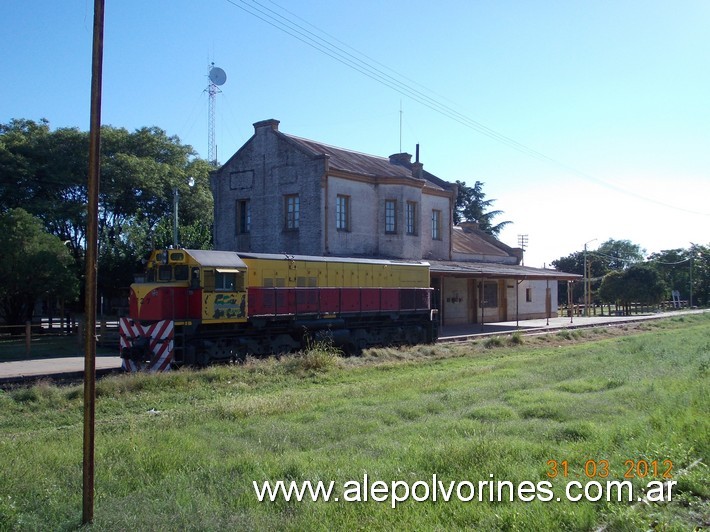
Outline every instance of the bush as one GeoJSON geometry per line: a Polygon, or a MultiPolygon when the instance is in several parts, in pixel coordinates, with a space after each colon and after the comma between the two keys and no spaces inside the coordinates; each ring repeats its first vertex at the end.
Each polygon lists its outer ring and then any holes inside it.
{"type": "Polygon", "coordinates": [[[486,349],[490,349],[504,346],[503,341],[500,337],[496,336],[488,339],[483,344],[486,349]]]}
{"type": "Polygon", "coordinates": [[[320,341],[308,345],[307,349],[294,355],[284,359],[284,367],[290,373],[303,373],[326,372],[336,367],[339,363],[341,352],[330,343],[325,341],[320,341]]]}
{"type": "Polygon", "coordinates": [[[508,342],[511,345],[521,345],[525,342],[524,341],[522,334],[519,332],[515,332],[509,337],[508,342]]]}

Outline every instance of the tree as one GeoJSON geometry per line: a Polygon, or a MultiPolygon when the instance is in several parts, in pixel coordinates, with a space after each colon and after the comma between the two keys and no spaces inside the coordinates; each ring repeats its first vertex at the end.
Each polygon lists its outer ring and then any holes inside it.
{"type": "MultiPolygon", "coordinates": [[[[657,252],[650,255],[648,259],[650,264],[658,271],[667,286],[668,290],[676,290],[680,292],[680,298],[689,301],[690,297],[691,279],[692,283],[693,306],[707,306],[710,294],[710,247],[694,244],[688,249],[679,248],[657,252]]],[[[666,293],[667,298],[671,295],[666,293]]]]}
{"type": "Polygon", "coordinates": [[[613,270],[603,278],[599,291],[600,296],[605,302],[620,304],[624,307],[626,315],[630,313],[630,303],[640,303],[646,305],[653,305],[662,301],[666,290],[666,286],[657,270],[648,264],[635,264],[624,270],[613,270]]]}
{"type": "Polygon", "coordinates": [[[509,221],[504,221],[493,225],[492,219],[504,213],[500,210],[486,211],[486,209],[490,208],[496,200],[494,199],[485,199],[486,195],[482,190],[484,183],[477,180],[472,188],[467,186],[465,182],[457,180],[458,193],[454,213],[454,222],[457,224],[462,221],[477,222],[480,229],[493,236],[498,236],[504,227],[513,222],[509,221]]]}
{"type": "MultiPolygon", "coordinates": [[[[118,295],[119,288],[128,286],[139,262],[154,245],[165,246],[172,243],[173,189],[177,188],[180,195],[179,216],[182,236],[193,235],[190,243],[183,239],[181,243],[201,247],[211,247],[211,226],[213,202],[209,186],[210,163],[196,157],[194,150],[157,127],[142,128],[130,133],[127,129],[102,126],[102,133],[98,233],[99,237],[98,276],[99,291],[106,295],[118,295]],[[188,187],[189,176],[195,178],[195,187],[188,187]]],[[[0,188],[0,212],[21,206],[42,220],[47,231],[67,243],[77,264],[77,271],[83,271],[85,241],[88,168],[88,133],[74,128],[62,128],[51,131],[47,121],[14,120],[0,126],[0,182],[7,185],[0,188]]]]}
{"type": "Polygon", "coordinates": [[[693,301],[694,305],[707,307],[710,303],[710,245],[706,246],[696,244],[692,244],[691,248],[688,251],[688,255],[692,257],[693,277],[693,301]]]}
{"type": "Polygon", "coordinates": [[[9,325],[19,325],[32,318],[35,303],[40,299],[46,297],[55,297],[72,301],[78,295],[78,282],[73,260],[69,250],[59,238],[46,232],[41,221],[27,213],[23,208],[9,210],[0,216],[0,315],[9,325]]]}
{"type": "MultiPolygon", "coordinates": [[[[593,295],[600,287],[603,277],[611,271],[622,270],[632,265],[643,261],[644,257],[640,246],[628,240],[621,240],[609,239],[601,244],[595,251],[587,251],[586,257],[587,267],[586,277],[590,280],[590,288],[593,295]]],[[[559,271],[574,273],[585,276],[584,267],[584,251],[579,251],[552,261],[552,266],[559,271]]],[[[583,298],[583,283],[575,283],[573,298],[576,302],[583,298]]],[[[566,286],[560,289],[558,293],[558,301],[562,304],[567,301],[567,290],[566,286]]]]}
{"type": "Polygon", "coordinates": [[[607,271],[624,269],[636,264],[644,261],[644,252],[639,245],[635,244],[628,240],[622,240],[608,239],[599,246],[597,250],[588,252],[588,261],[591,255],[595,261],[600,261],[604,266],[607,271]]]}

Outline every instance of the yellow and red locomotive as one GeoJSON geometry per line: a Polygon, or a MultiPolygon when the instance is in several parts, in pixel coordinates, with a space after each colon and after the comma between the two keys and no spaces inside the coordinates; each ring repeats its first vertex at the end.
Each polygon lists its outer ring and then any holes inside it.
{"type": "Polygon", "coordinates": [[[120,320],[120,342],[124,369],[162,371],[175,364],[206,365],[212,362],[243,359],[246,355],[281,354],[301,348],[311,339],[327,338],[346,352],[355,352],[370,346],[425,343],[435,341],[438,335],[438,319],[429,279],[429,266],[426,262],[286,255],[179,249],[153,251],[148,261],[145,276],[130,286],[129,316],[120,320]]]}

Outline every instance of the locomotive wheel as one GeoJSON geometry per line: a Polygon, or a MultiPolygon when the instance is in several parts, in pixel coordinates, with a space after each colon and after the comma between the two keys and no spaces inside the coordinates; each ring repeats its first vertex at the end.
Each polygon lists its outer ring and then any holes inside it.
{"type": "Polygon", "coordinates": [[[276,336],[271,343],[271,351],[274,355],[281,356],[289,353],[300,346],[291,336],[284,334],[276,336]]]}
{"type": "Polygon", "coordinates": [[[210,362],[210,357],[208,351],[205,349],[201,349],[196,352],[195,359],[195,363],[197,367],[202,368],[207,367],[210,362]]]}

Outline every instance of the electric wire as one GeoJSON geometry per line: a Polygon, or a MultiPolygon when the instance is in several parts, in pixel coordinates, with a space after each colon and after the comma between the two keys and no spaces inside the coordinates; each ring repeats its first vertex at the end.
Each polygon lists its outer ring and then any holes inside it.
{"type": "Polygon", "coordinates": [[[396,76],[420,86],[426,91],[436,95],[433,91],[376,61],[323,31],[272,0],[269,2],[291,16],[297,18],[327,37],[322,37],[274,10],[255,0],[225,0],[230,4],[258,19],[371,79],[464,126],[533,158],[556,166],[579,177],[623,194],[665,207],[697,215],[710,216],[710,213],[700,212],[669,204],[625,189],[572,167],[509,137],[477,121],[400,80],[396,76]],[[366,60],[359,58],[333,42],[342,44],[366,60]],[[372,62],[381,67],[373,66],[372,62]]]}

